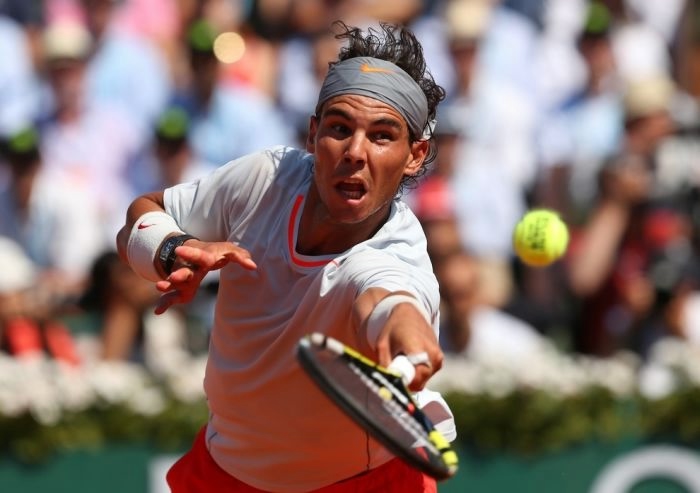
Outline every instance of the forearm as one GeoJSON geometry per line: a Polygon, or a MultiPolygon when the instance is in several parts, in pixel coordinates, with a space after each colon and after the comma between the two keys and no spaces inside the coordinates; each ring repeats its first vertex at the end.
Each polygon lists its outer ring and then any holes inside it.
{"type": "Polygon", "coordinates": [[[380,288],[371,288],[357,298],[354,308],[354,320],[356,328],[361,334],[360,338],[365,340],[371,352],[379,360],[380,364],[387,365],[398,354],[411,354],[419,352],[428,352],[438,368],[442,357],[436,335],[432,327],[431,316],[422,303],[411,294],[403,291],[390,292],[380,288]]]}
{"type": "Polygon", "coordinates": [[[570,282],[573,290],[577,295],[585,296],[597,290],[610,272],[616,259],[618,249],[627,228],[631,212],[629,207],[610,200],[603,203],[595,212],[589,223],[583,236],[581,245],[576,254],[572,256],[570,267],[570,282]]]}
{"type": "Polygon", "coordinates": [[[127,262],[137,275],[145,279],[156,282],[166,279],[176,266],[177,257],[175,250],[189,240],[195,238],[185,233],[179,226],[173,217],[165,213],[163,206],[163,193],[157,193],[140,197],[132,203],[127,212],[126,224],[118,234],[117,241],[120,257],[127,262]]]}

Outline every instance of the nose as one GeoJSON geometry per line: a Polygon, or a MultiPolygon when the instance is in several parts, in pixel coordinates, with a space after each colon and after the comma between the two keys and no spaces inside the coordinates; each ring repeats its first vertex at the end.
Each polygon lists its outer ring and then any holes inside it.
{"type": "Polygon", "coordinates": [[[367,140],[363,131],[355,131],[347,142],[347,146],[345,150],[344,158],[346,162],[354,166],[360,166],[364,165],[367,159],[367,147],[366,149],[367,140]]]}

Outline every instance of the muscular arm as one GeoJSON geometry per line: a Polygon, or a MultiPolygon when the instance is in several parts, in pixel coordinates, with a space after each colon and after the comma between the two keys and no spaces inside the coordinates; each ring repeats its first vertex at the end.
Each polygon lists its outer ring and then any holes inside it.
{"type": "Polygon", "coordinates": [[[619,247],[628,225],[629,209],[614,202],[610,201],[601,204],[590,219],[582,238],[580,248],[576,255],[572,256],[569,269],[569,275],[571,287],[574,293],[579,296],[586,296],[598,290],[613,268],[619,247]]]}
{"type": "Polygon", "coordinates": [[[601,199],[584,230],[580,248],[571,258],[569,270],[569,278],[573,292],[579,296],[585,296],[597,291],[610,273],[616,260],[618,251],[633,215],[635,206],[646,200],[650,191],[652,175],[646,163],[635,156],[624,156],[614,164],[603,169],[601,175],[601,199]]]}
{"type": "MultiPolygon", "coordinates": [[[[426,352],[430,360],[431,366],[421,365],[416,366],[416,375],[410,386],[412,390],[421,389],[432,375],[442,367],[443,355],[433,328],[420,311],[410,303],[403,302],[393,307],[378,337],[374,348],[379,364],[387,366],[396,355],[403,354],[409,355],[426,352]]],[[[413,297],[411,293],[400,291],[391,292],[380,288],[370,288],[359,296],[356,300],[353,309],[353,321],[356,328],[363,334],[367,334],[367,322],[379,302],[388,296],[401,294],[413,297]]],[[[371,350],[371,346],[368,341],[367,345],[371,350]]]]}
{"type": "MultiPolygon", "coordinates": [[[[171,273],[164,272],[159,262],[156,261],[157,252],[152,252],[152,261],[162,280],[156,283],[156,288],[162,293],[155,310],[156,314],[164,313],[170,306],[179,303],[187,303],[193,299],[202,280],[209,271],[220,269],[229,262],[235,262],[247,269],[253,270],[257,268],[248,251],[229,242],[206,242],[195,239],[190,239],[174,250],[177,256],[171,273]]],[[[127,255],[129,240],[134,225],[142,215],[151,212],[164,212],[164,192],[155,192],[138,197],[132,202],[127,211],[125,224],[117,235],[117,248],[121,259],[133,267],[127,255]]],[[[179,234],[179,231],[173,231],[173,235],[179,234]]]]}

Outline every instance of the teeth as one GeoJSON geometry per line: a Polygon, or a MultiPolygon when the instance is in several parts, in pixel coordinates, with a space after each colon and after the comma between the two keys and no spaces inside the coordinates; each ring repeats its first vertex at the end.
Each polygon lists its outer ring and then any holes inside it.
{"type": "Polygon", "coordinates": [[[363,196],[363,192],[359,191],[356,191],[342,190],[342,193],[347,197],[351,199],[359,199],[363,196]]]}
{"type": "Polygon", "coordinates": [[[364,186],[360,183],[353,183],[345,182],[338,185],[339,190],[342,194],[351,199],[360,199],[364,195],[365,191],[364,186]]]}

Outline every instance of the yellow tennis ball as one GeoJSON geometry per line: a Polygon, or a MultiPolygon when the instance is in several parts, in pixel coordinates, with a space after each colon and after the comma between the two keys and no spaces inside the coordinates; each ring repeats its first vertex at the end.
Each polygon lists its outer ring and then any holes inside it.
{"type": "Polygon", "coordinates": [[[546,209],[533,209],[525,214],[516,226],[513,235],[513,244],[515,252],[525,264],[536,267],[547,266],[560,258],[566,251],[569,240],[569,234],[567,226],[556,212],[546,209]]]}

